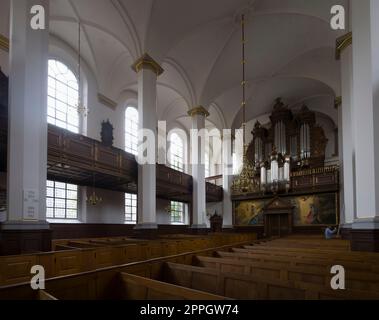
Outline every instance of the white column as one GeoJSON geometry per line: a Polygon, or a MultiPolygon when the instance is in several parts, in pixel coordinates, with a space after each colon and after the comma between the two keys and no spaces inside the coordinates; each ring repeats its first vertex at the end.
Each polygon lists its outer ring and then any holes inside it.
{"type": "Polygon", "coordinates": [[[49,228],[46,222],[46,190],[47,168],[47,76],[48,49],[49,31],[48,25],[49,9],[49,0],[12,0],[10,16],[11,29],[10,36],[10,72],[8,150],[8,221],[1,227],[5,230],[20,229],[28,230],[49,228]],[[45,10],[46,29],[42,30],[32,30],[30,9],[35,5],[42,5],[45,10]]]}
{"type": "MultiPolygon", "coordinates": [[[[157,127],[158,123],[157,116],[157,77],[163,73],[163,69],[149,56],[145,53],[132,67],[137,72],[138,80],[138,100],[139,122],[139,129],[146,129],[150,130],[154,133],[155,145],[155,150],[148,150],[155,154],[156,150],[157,136],[157,127]]],[[[150,164],[139,165],[138,170],[138,223],[135,229],[157,229],[156,210],[156,163],[150,164]]]]}
{"type": "Polygon", "coordinates": [[[192,223],[192,229],[203,229],[207,228],[206,221],[206,192],[205,169],[205,120],[209,113],[202,107],[197,107],[188,112],[192,119],[192,126],[191,141],[191,164],[192,168],[193,184],[192,223]],[[195,134],[196,131],[199,134],[195,134]]]}
{"type": "Polygon", "coordinates": [[[352,1],[352,2],[353,56],[353,112],[352,116],[353,122],[353,138],[355,146],[355,169],[356,191],[356,219],[353,226],[354,229],[379,229],[379,223],[379,108],[379,37],[378,33],[379,27],[379,1],[375,0],[352,1]]]}
{"type": "Polygon", "coordinates": [[[233,210],[231,198],[231,188],[233,180],[233,172],[232,149],[232,137],[231,130],[224,130],[223,141],[223,148],[222,152],[223,156],[223,201],[223,228],[233,228],[233,210]]]}
{"type": "Polygon", "coordinates": [[[341,227],[350,228],[354,220],[356,210],[355,201],[355,151],[353,137],[353,121],[352,96],[353,90],[352,57],[352,49],[349,45],[341,54],[341,81],[342,103],[339,107],[340,130],[339,131],[342,136],[342,143],[340,156],[341,162],[341,183],[342,187],[341,198],[341,227]]]}

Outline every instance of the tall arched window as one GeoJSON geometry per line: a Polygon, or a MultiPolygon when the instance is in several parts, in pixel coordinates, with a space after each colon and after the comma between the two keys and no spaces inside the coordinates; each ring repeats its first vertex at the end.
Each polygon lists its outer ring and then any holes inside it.
{"type": "Polygon", "coordinates": [[[125,112],[125,151],[130,153],[134,155],[137,155],[138,142],[138,132],[139,116],[138,111],[136,108],[132,107],[127,107],[126,111],[125,112]]]}
{"type": "Polygon", "coordinates": [[[182,138],[176,133],[172,133],[170,136],[170,163],[172,168],[181,172],[184,172],[185,167],[184,166],[184,144],[182,138]]]}
{"type": "Polygon", "coordinates": [[[49,123],[68,130],[75,133],[79,133],[79,125],[80,127],[79,115],[77,111],[79,100],[79,86],[77,78],[71,70],[65,65],[59,61],[52,59],[48,63],[48,114],[47,121],[49,123]]]}

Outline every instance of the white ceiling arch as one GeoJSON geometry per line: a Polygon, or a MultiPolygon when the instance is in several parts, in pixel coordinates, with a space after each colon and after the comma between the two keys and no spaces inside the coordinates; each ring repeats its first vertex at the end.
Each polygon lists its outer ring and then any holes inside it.
{"type": "Polygon", "coordinates": [[[240,12],[248,13],[247,36],[247,51],[248,55],[247,74],[250,81],[248,92],[252,97],[249,117],[266,114],[273,98],[282,95],[291,103],[323,95],[332,96],[340,93],[339,63],[334,60],[335,39],[344,32],[331,30],[329,23],[331,17],[330,10],[333,5],[342,4],[348,10],[348,0],[321,0],[315,1],[293,0],[174,0],[51,0],[51,33],[73,48],[77,48],[77,31],[75,25],[79,19],[82,23],[83,38],[83,58],[92,69],[102,93],[116,100],[126,90],[136,91],[136,75],[129,66],[143,53],[147,52],[164,67],[165,72],[158,80],[158,104],[159,118],[170,116],[176,104],[183,117],[187,117],[186,112],[194,106],[200,104],[212,111],[214,125],[218,127],[237,125],[240,109],[241,53],[240,26],[236,18],[240,12]]]}
{"type": "MultiPolygon", "coordinates": [[[[325,113],[332,117],[335,117],[334,102],[335,94],[332,88],[320,81],[314,79],[298,76],[296,77],[278,76],[266,80],[259,83],[249,89],[246,110],[246,121],[259,117],[261,115],[270,113],[275,103],[276,98],[281,97],[286,105],[291,108],[295,108],[300,104],[308,102],[316,97],[326,97],[329,99],[319,107],[320,111],[325,113]]],[[[230,124],[232,128],[240,128],[243,122],[241,105],[237,108],[233,108],[230,113],[230,117],[233,121],[230,124]]],[[[240,91],[240,88],[235,88],[235,90],[240,91]]],[[[230,93],[235,95],[235,92],[230,93]]]]}

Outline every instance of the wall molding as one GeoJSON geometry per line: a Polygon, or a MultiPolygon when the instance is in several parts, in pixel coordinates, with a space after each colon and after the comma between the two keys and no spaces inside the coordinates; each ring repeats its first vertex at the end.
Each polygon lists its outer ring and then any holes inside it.
{"type": "Polygon", "coordinates": [[[118,103],[109,98],[104,95],[100,93],[98,93],[98,101],[102,104],[114,110],[117,108],[118,103]]]}

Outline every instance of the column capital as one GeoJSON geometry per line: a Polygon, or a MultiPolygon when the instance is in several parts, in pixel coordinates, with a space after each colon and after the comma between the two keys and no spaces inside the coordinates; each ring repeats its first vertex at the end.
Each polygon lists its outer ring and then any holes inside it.
{"type": "Polygon", "coordinates": [[[334,105],[335,109],[338,109],[342,104],[342,96],[337,96],[339,97],[336,97],[334,101],[334,105]]]}
{"type": "Polygon", "coordinates": [[[207,117],[211,114],[202,106],[198,106],[188,111],[188,115],[191,117],[193,117],[197,115],[202,115],[206,117],[207,117]]]}
{"type": "Polygon", "coordinates": [[[164,72],[164,69],[150,56],[146,53],[145,52],[132,66],[132,68],[137,74],[140,70],[145,69],[149,69],[156,73],[158,77],[160,75],[164,72]]]}
{"type": "Polygon", "coordinates": [[[352,32],[350,32],[336,39],[336,60],[340,60],[342,51],[351,45],[352,45],[352,32]]]}
{"type": "Polygon", "coordinates": [[[9,39],[4,36],[0,34],[0,49],[7,52],[9,51],[9,39]]]}

